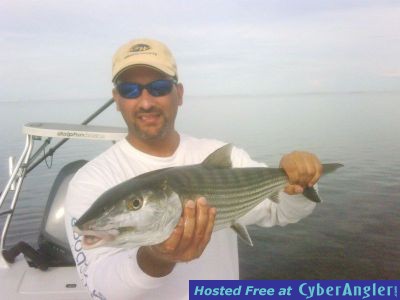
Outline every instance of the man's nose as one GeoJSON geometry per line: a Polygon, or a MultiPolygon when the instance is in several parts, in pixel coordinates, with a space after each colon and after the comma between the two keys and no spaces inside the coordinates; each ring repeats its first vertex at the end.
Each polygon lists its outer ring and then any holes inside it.
{"type": "Polygon", "coordinates": [[[138,104],[142,109],[147,110],[154,106],[155,99],[154,98],[147,90],[148,89],[143,89],[142,93],[139,98],[138,100],[138,104]]]}

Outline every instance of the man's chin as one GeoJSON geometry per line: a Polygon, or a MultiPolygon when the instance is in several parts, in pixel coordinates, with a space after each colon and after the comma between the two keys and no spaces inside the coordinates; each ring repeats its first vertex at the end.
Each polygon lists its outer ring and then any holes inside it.
{"type": "Polygon", "coordinates": [[[137,136],[141,139],[143,140],[152,141],[165,137],[167,130],[163,128],[155,130],[137,130],[135,131],[137,136]]]}

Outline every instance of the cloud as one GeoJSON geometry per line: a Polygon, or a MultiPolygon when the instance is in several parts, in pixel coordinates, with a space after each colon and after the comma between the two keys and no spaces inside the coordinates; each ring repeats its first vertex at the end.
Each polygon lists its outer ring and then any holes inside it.
{"type": "MultiPolygon", "coordinates": [[[[109,73],[111,57],[117,47],[131,38],[147,36],[159,39],[167,43],[176,55],[182,78],[190,89],[186,89],[188,93],[239,93],[246,90],[263,93],[295,92],[350,89],[359,90],[369,85],[384,90],[396,86],[398,53],[400,53],[400,4],[392,1],[254,1],[211,1],[127,1],[33,1],[3,0],[0,4],[0,80],[4,87],[0,92],[2,98],[16,97],[21,94],[15,82],[29,82],[33,78],[52,83],[46,87],[49,94],[59,95],[58,87],[67,85],[66,97],[91,97],[109,93],[109,73]]],[[[29,90],[30,97],[40,98],[44,84],[36,82],[29,90]]]]}

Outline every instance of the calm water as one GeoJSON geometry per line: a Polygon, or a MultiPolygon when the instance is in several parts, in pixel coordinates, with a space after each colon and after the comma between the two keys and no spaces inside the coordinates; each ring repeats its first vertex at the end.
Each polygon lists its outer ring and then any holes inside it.
{"type": "MultiPolygon", "coordinates": [[[[276,166],[282,154],[297,149],[315,152],[324,162],[343,162],[345,167],[320,181],[320,192],[324,202],[318,206],[311,216],[297,223],[284,227],[264,228],[250,227],[250,233],[256,246],[252,248],[240,243],[241,277],[245,279],[400,279],[400,94],[388,93],[373,93],[369,94],[340,94],[250,97],[187,97],[177,120],[179,131],[197,136],[221,139],[246,149],[254,159],[276,166]]],[[[111,145],[106,142],[70,141],[55,153],[51,170],[44,164],[35,169],[25,181],[24,186],[7,242],[10,246],[21,239],[35,245],[40,225],[42,212],[54,177],[62,166],[69,161],[82,158],[89,159],[111,145]]],[[[0,156],[0,188],[5,185],[8,173],[7,160],[9,155],[19,156],[25,140],[20,131],[24,123],[36,121],[78,123],[99,107],[106,99],[97,101],[41,102],[0,102],[1,131],[0,156]]],[[[100,125],[124,125],[113,107],[92,123],[100,125]]]]}

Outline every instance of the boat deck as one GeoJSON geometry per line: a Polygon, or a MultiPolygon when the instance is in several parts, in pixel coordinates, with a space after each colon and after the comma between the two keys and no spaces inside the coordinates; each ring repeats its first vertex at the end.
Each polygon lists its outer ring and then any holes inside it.
{"type": "Polygon", "coordinates": [[[9,268],[0,268],[0,278],[1,286],[8,287],[1,290],[1,299],[26,300],[26,299],[33,300],[90,300],[89,291],[82,285],[77,273],[76,267],[60,267],[50,268],[45,271],[29,267],[23,256],[21,254],[9,268]]]}

